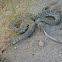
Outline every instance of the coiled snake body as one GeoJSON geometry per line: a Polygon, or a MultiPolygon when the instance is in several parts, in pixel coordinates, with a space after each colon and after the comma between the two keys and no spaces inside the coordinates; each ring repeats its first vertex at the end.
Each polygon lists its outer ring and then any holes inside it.
{"type": "MultiPolygon", "coordinates": [[[[15,32],[19,34],[19,36],[16,40],[12,42],[13,45],[17,43],[19,41],[25,39],[30,36],[32,36],[30,35],[34,32],[36,25],[41,29],[43,29],[44,32],[46,36],[53,40],[57,42],[62,43],[62,41],[59,41],[49,35],[47,31],[44,29],[44,25],[45,23],[53,26],[54,25],[58,25],[59,24],[61,20],[60,21],[61,17],[60,19],[60,14],[57,12],[53,12],[49,10],[44,10],[42,11],[44,12],[40,13],[34,17],[33,17],[32,13],[30,17],[29,15],[29,18],[25,19],[23,23],[22,22],[22,26],[21,24],[19,28],[14,27],[16,26],[15,25],[13,22],[12,26],[11,24],[12,28],[16,28],[15,30],[15,32]]],[[[15,21],[15,20],[14,19],[14,21],[15,21]]]]}

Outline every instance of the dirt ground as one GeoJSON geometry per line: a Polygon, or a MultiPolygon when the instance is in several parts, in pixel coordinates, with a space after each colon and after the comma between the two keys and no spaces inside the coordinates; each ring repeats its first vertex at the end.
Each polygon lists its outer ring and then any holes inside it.
{"type": "MultiPolygon", "coordinates": [[[[14,49],[7,57],[7,58],[9,61],[10,62],[62,62],[62,44],[54,42],[54,41],[45,36],[44,32],[41,30],[40,32],[39,28],[36,28],[35,32],[33,33],[31,37],[30,37],[25,40],[19,42],[16,47],[18,48],[15,49],[14,47],[14,49]],[[44,47],[42,47],[38,46],[38,41],[40,40],[44,43],[44,47]]],[[[60,0],[50,0],[52,1],[48,0],[39,0],[34,2],[36,2],[36,4],[35,4],[29,9],[26,11],[33,14],[37,14],[42,11],[42,7],[43,8],[48,5],[49,5],[51,9],[58,10],[62,12],[62,1],[60,0]]],[[[55,38],[59,40],[62,40],[62,28],[61,30],[62,26],[62,21],[59,25],[55,26],[50,26],[46,25],[46,28],[49,33],[55,38]]]]}
{"type": "MultiPolygon", "coordinates": [[[[59,43],[57,43],[53,41],[44,35],[44,32],[39,30],[37,27],[36,30],[30,38],[28,38],[26,40],[21,41],[17,44],[17,46],[16,46],[17,48],[16,49],[14,48],[13,52],[11,54],[6,57],[9,59],[10,62],[62,62],[62,44],[59,43]],[[44,43],[44,47],[40,47],[40,46],[38,46],[38,41],[41,40],[44,43]]],[[[58,38],[59,37],[58,35],[57,36],[55,36],[57,39],[60,39],[58,38]]],[[[61,23],[61,26],[62,26],[62,23],[61,23]]],[[[54,28],[56,28],[56,26],[54,28]]],[[[62,38],[61,36],[60,38],[62,38]]],[[[59,28],[58,26],[57,27],[59,28]]],[[[53,30],[54,31],[54,29],[53,30]]],[[[62,32],[61,33],[62,34],[62,32]]],[[[58,29],[57,29],[58,30],[58,29]]],[[[54,33],[54,32],[53,33],[54,33]]],[[[59,33],[58,34],[59,34],[59,33]]],[[[61,35],[62,36],[62,35],[61,35]]]]}

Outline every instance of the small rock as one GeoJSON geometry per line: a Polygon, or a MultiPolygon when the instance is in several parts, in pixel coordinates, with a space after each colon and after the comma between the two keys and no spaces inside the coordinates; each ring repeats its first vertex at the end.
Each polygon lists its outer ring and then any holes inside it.
{"type": "Polygon", "coordinates": [[[17,49],[17,47],[14,48],[17,49]]]}
{"type": "Polygon", "coordinates": [[[34,56],[34,54],[31,55],[34,56]]]}
{"type": "Polygon", "coordinates": [[[39,39],[38,44],[39,46],[43,47],[44,45],[44,43],[40,40],[39,39]]]}

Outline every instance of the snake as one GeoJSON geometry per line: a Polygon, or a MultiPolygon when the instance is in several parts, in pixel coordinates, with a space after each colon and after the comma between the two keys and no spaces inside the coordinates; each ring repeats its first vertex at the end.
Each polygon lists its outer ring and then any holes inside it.
{"type": "MultiPolygon", "coordinates": [[[[12,28],[16,31],[14,32],[19,34],[19,37],[15,40],[12,42],[12,46],[13,45],[19,42],[20,41],[25,39],[32,35],[32,34],[35,30],[36,26],[38,26],[38,28],[42,29],[44,32],[46,36],[55,41],[59,43],[62,43],[62,40],[60,41],[56,39],[49,35],[49,34],[44,27],[45,24],[52,25],[52,26],[57,25],[61,22],[61,18],[59,12],[57,10],[56,12],[48,10],[49,9],[44,8],[42,12],[43,13],[37,13],[39,14],[35,16],[30,13],[25,19],[23,18],[22,20],[24,21],[21,23],[22,24],[18,26],[20,27],[16,27],[15,24],[17,21],[20,21],[20,19],[18,20],[14,20],[12,25],[10,22],[12,28]]],[[[26,16],[26,15],[25,14],[25,16],[26,16]]]]}

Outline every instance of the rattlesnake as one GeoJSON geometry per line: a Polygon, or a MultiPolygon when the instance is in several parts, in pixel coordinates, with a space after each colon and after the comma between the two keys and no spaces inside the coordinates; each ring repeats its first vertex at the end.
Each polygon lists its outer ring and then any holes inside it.
{"type": "Polygon", "coordinates": [[[41,29],[43,29],[44,32],[46,36],[53,40],[57,42],[62,43],[62,41],[59,41],[49,35],[47,31],[44,29],[44,25],[45,23],[53,26],[54,25],[58,25],[59,24],[61,20],[60,21],[61,17],[60,19],[60,14],[57,12],[53,12],[49,10],[44,9],[43,12],[38,14],[39,15],[33,16],[31,13],[29,17],[29,18],[28,18],[22,23],[22,27],[21,25],[20,28],[16,29],[18,33],[19,34],[20,34],[18,38],[14,41],[12,43],[13,45],[17,43],[19,41],[27,38],[28,37],[34,32],[36,25],[41,29]],[[25,28],[22,29],[23,26],[25,28]],[[19,33],[23,32],[22,33],[22,34],[19,33]],[[17,30],[19,29],[19,31],[17,30]],[[31,16],[32,17],[30,17],[30,16],[31,16]],[[51,20],[51,18],[52,18],[52,19],[51,20]]]}

